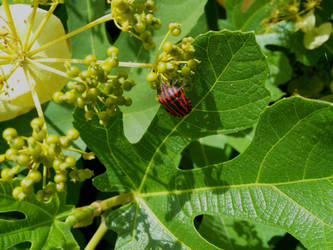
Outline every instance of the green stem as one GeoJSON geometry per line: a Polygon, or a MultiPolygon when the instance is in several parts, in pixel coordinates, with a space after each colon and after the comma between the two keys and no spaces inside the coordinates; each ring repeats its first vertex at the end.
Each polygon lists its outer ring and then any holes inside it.
{"type": "Polygon", "coordinates": [[[125,193],[114,197],[112,197],[108,199],[104,200],[100,202],[100,205],[102,209],[102,211],[104,211],[116,206],[125,204],[133,200],[134,200],[134,195],[131,193],[125,193]]]}
{"type": "Polygon", "coordinates": [[[155,64],[157,64],[159,55],[160,55],[160,52],[165,42],[169,36],[171,32],[169,29],[166,35],[165,35],[161,43],[160,44],[160,45],[156,53],[155,62],[155,64]]]}
{"type": "MultiPolygon", "coordinates": [[[[35,62],[44,63],[67,63],[82,64],[86,64],[84,60],[82,59],[75,59],[57,58],[40,58],[32,60],[35,62]]],[[[127,62],[119,62],[119,67],[141,68],[151,68],[155,65],[149,63],[145,63],[127,62]]],[[[97,63],[102,63],[105,61],[101,60],[97,60],[97,63]]]]}
{"type": "Polygon", "coordinates": [[[108,229],[106,225],[105,226],[105,221],[104,217],[102,217],[102,221],[97,230],[94,234],[85,248],[85,250],[94,250],[107,231],[108,229]]]}

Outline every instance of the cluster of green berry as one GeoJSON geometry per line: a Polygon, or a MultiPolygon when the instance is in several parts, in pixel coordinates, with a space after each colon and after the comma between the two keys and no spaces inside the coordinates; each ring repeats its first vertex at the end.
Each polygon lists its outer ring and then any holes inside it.
{"type": "Polygon", "coordinates": [[[143,0],[139,1],[129,0],[111,0],[111,14],[117,27],[122,30],[130,33],[134,36],[142,41],[145,49],[151,49],[154,47],[154,43],[152,40],[152,33],[148,29],[149,27],[154,30],[161,28],[161,23],[160,19],[156,18],[153,14],[157,9],[153,0],[143,0]]]}
{"type": "MultiPolygon", "coordinates": [[[[192,43],[195,40],[191,37],[184,37],[180,43],[174,45],[171,41],[162,42],[161,47],[164,51],[156,57],[155,66],[152,71],[148,73],[147,78],[151,88],[155,89],[159,89],[161,81],[167,81],[170,79],[179,79],[179,82],[186,82],[187,87],[191,87],[192,82],[191,79],[194,74],[193,68],[194,69],[200,61],[193,59],[193,56],[195,49],[192,43]]],[[[176,23],[170,23],[169,26],[169,31],[166,37],[167,38],[169,34],[176,36],[180,35],[181,31],[180,24],[176,23]]]]}
{"type": "MultiPolygon", "coordinates": [[[[16,166],[12,168],[4,168],[1,172],[1,178],[4,180],[11,180],[18,174],[28,168],[29,170],[26,176],[22,178],[19,186],[15,187],[12,194],[15,199],[22,200],[28,195],[34,193],[34,184],[39,183],[43,178],[43,187],[36,193],[38,199],[42,201],[46,201],[57,191],[64,191],[68,176],[72,182],[83,181],[93,176],[93,172],[88,169],[76,169],[76,161],[74,157],[66,155],[62,150],[71,150],[70,144],[79,137],[79,132],[75,129],[68,130],[65,136],[48,135],[42,118],[36,118],[31,121],[31,126],[33,131],[30,137],[19,136],[17,132],[14,128],[8,128],[3,131],[3,138],[7,141],[9,148],[4,154],[0,155],[0,162],[7,160],[14,162],[16,166]],[[40,171],[40,166],[44,166],[43,176],[40,171]],[[47,178],[53,175],[53,181],[47,181],[47,178]]],[[[82,152],[85,159],[89,159],[93,158],[93,156],[82,152]]]]}
{"type": "Polygon", "coordinates": [[[118,71],[117,75],[109,75],[112,69],[118,66],[118,49],[112,46],[107,49],[108,58],[103,61],[97,61],[96,56],[92,55],[87,55],[84,61],[88,65],[88,69],[81,71],[75,66],[68,66],[67,75],[71,78],[76,80],[68,83],[67,86],[70,90],[64,93],[62,92],[55,92],[52,99],[57,103],[67,102],[75,105],[85,110],[85,116],[87,120],[91,119],[96,112],[102,125],[106,125],[110,118],[116,115],[120,105],[130,106],[132,103],[131,97],[123,96],[124,91],[130,91],[135,84],[133,80],[128,80],[128,73],[125,71],[118,71]],[[106,110],[100,112],[96,107],[98,102],[102,102],[106,106],[106,110]]]}

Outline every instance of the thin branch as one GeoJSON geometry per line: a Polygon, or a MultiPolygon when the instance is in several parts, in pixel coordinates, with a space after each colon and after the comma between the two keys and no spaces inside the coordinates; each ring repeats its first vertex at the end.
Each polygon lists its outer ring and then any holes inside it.
{"type": "Polygon", "coordinates": [[[82,80],[78,77],[74,78],[70,78],[65,72],[61,71],[46,65],[38,62],[36,60],[32,60],[28,58],[26,58],[26,61],[31,64],[33,64],[44,70],[55,74],[63,77],[69,79],[77,81],[81,81],[82,80]]]}
{"type": "MultiPolygon", "coordinates": [[[[84,60],[82,59],[74,59],[56,58],[37,58],[39,59],[34,59],[35,62],[39,62],[41,63],[45,62],[46,63],[58,63],[60,62],[65,63],[82,64],[86,64],[84,60]]],[[[155,65],[149,63],[145,63],[127,62],[119,62],[119,67],[123,67],[140,68],[151,68],[155,65]]],[[[101,60],[97,60],[98,63],[102,63],[105,61],[101,60]]]]}
{"type": "Polygon", "coordinates": [[[100,224],[97,230],[94,234],[92,238],[90,240],[85,248],[85,250],[94,250],[103,237],[107,231],[108,229],[105,223],[105,220],[103,216],[100,224]]]}

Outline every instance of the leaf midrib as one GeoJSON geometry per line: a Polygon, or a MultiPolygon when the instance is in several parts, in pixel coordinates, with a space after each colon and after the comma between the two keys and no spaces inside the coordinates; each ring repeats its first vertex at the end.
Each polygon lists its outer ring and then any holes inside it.
{"type": "MultiPolygon", "coordinates": [[[[331,180],[333,181],[333,175],[326,177],[309,179],[290,181],[286,182],[268,183],[258,183],[236,184],[226,185],[216,186],[204,187],[189,189],[180,189],[169,191],[153,192],[140,194],[140,197],[144,198],[149,197],[163,196],[172,195],[178,195],[188,193],[196,193],[204,191],[213,191],[225,189],[230,189],[234,188],[235,189],[239,188],[252,187],[274,187],[286,185],[290,185],[303,183],[314,182],[325,181],[329,181],[331,184],[331,180]]],[[[212,166],[207,166],[210,167],[212,166]]],[[[332,184],[333,187],[333,182],[332,184]]]]}

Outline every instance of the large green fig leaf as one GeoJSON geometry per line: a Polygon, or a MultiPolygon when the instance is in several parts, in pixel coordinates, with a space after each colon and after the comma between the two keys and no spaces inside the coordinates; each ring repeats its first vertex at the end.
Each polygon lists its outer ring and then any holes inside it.
{"type": "Polygon", "coordinates": [[[282,100],[265,111],[259,121],[254,140],[247,150],[237,158],[225,163],[212,165],[199,169],[184,171],[177,169],[177,162],[172,160],[176,157],[175,148],[179,149],[184,140],[175,138],[171,143],[166,140],[158,149],[164,153],[155,156],[153,164],[147,166],[148,172],[144,181],[134,193],[136,198],[134,202],[110,213],[107,217],[107,224],[120,235],[116,247],[123,249],[132,247],[137,249],[152,248],[180,249],[184,248],[205,249],[214,249],[215,247],[203,239],[194,228],[193,219],[200,214],[225,215],[237,218],[253,220],[260,223],[273,224],[288,231],[301,241],[303,245],[310,249],[329,249],[333,247],[333,194],[332,190],[333,172],[331,165],[333,158],[333,134],[331,128],[333,120],[333,106],[327,103],[312,101],[295,97],[282,100]]]}
{"type": "MultiPolygon", "coordinates": [[[[75,117],[75,125],[79,130],[84,140],[107,168],[106,173],[94,179],[95,184],[101,191],[128,191],[137,194],[137,205],[130,204],[121,208],[122,213],[115,215],[115,225],[119,230],[120,239],[117,244],[123,245],[123,249],[134,248],[155,247],[159,244],[163,245],[164,237],[169,240],[165,244],[173,248],[177,246],[181,247],[184,243],[174,242],[174,237],[163,224],[160,219],[172,220],[180,210],[185,203],[190,201],[186,198],[177,205],[177,195],[173,197],[172,192],[181,185],[199,184],[209,176],[201,175],[198,180],[187,179],[184,174],[193,172],[185,172],[177,170],[181,152],[191,140],[211,134],[236,132],[252,126],[256,121],[269,100],[269,93],[264,87],[264,83],[267,77],[267,65],[264,57],[255,41],[254,33],[231,32],[224,31],[220,32],[210,32],[197,38],[195,42],[196,56],[201,62],[197,69],[193,91],[188,94],[193,104],[193,109],[190,114],[182,118],[173,117],[161,108],[143,138],[136,144],[130,144],[124,136],[120,114],[106,127],[100,126],[96,118],[88,122],[84,120],[82,109],[77,111],[75,117]],[[168,205],[161,209],[161,215],[152,212],[145,202],[146,199],[154,201],[151,197],[144,195],[156,192],[157,199],[169,199],[168,205]],[[139,233],[131,238],[133,228],[139,233]],[[118,225],[116,221],[122,221],[122,225],[118,225]],[[171,196],[163,195],[170,192],[171,196]]],[[[197,235],[193,243],[203,246],[208,244],[197,235]]],[[[188,240],[197,232],[193,231],[188,234],[188,240]]],[[[209,185],[214,185],[219,180],[213,180],[209,185]]]]}
{"type": "Polygon", "coordinates": [[[23,242],[32,242],[30,250],[44,250],[55,249],[74,250],[79,248],[70,231],[70,226],[67,225],[62,221],[66,218],[63,216],[71,210],[71,206],[65,205],[65,195],[61,194],[55,195],[50,202],[46,203],[37,201],[33,195],[21,201],[15,200],[12,196],[12,191],[14,187],[18,185],[18,181],[14,181],[8,182],[0,181],[0,240],[0,249],[6,249],[23,242]],[[25,215],[21,218],[16,216],[11,218],[10,214],[18,214],[25,215]]]}

